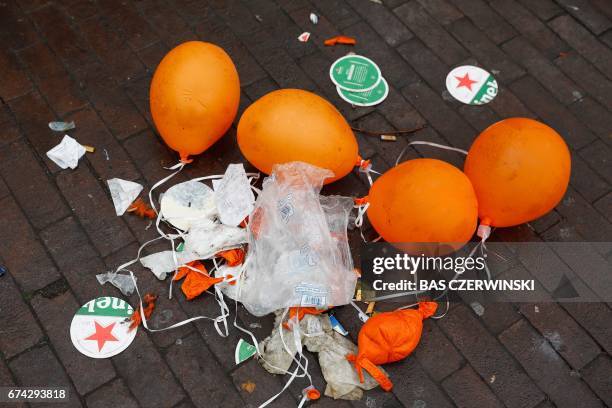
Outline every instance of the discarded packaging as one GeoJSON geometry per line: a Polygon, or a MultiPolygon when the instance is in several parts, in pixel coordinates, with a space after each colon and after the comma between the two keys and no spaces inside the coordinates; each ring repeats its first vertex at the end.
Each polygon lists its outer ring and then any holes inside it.
{"type": "Polygon", "coordinates": [[[48,125],[51,130],[58,132],[64,132],[76,128],[75,122],[74,121],[68,122],[57,121],[53,121],[48,123],[48,125]]]}
{"type": "Polygon", "coordinates": [[[327,46],[334,46],[339,44],[346,45],[356,45],[356,40],[352,37],[342,35],[340,36],[336,36],[328,39],[324,41],[324,45],[327,46]]]}
{"type": "Polygon", "coordinates": [[[218,211],[220,221],[226,225],[233,226],[237,226],[253,211],[255,199],[252,189],[244,168],[243,164],[229,164],[223,177],[219,182],[214,184],[214,202],[218,211]]]}
{"type": "Polygon", "coordinates": [[[140,258],[140,261],[143,266],[151,270],[156,277],[160,280],[166,280],[167,274],[175,271],[176,267],[181,265],[186,264],[198,259],[197,255],[187,251],[176,252],[177,264],[175,264],[172,251],[168,250],[151,254],[147,256],[140,258]]]}
{"type": "Polygon", "coordinates": [[[235,361],[236,365],[237,365],[249,359],[255,355],[257,351],[255,347],[244,340],[240,339],[237,344],[235,352],[235,361]]]}
{"type": "Polygon", "coordinates": [[[174,226],[184,231],[188,231],[191,227],[191,225],[199,220],[205,220],[212,219],[217,213],[217,208],[215,204],[214,192],[206,184],[196,181],[187,181],[170,187],[162,196],[160,202],[160,211],[164,218],[174,226]]]}
{"type": "Polygon", "coordinates": [[[5,275],[7,271],[7,270],[4,266],[0,266],[0,277],[5,275]]]}
{"type": "Polygon", "coordinates": [[[309,39],[311,35],[309,32],[304,32],[298,36],[298,40],[301,42],[307,42],[309,39]]]}
{"type": "Polygon", "coordinates": [[[335,316],[331,315],[329,315],[330,323],[332,327],[333,330],[344,336],[348,336],[348,331],[342,326],[335,316]]]}
{"type": "Polygon", "coordinates": [[[106,273],[96,275],[98,282],[102,285],[108,282],[110,283],[121,291],[123,295],[128,296],[132,294],[135,289],[135,285],[134,281],[131,276],[127,275],[119,274],[115,272],[111,271],[106,273]]]}
{"type": "Polygon", "coordinates": [[[107,181],[117,216],[122,216],[138,196],[143,189],[143,186],[138,183],[117,178],[114,178],[107,181]]]}
{"type": "Polygon", "coordinates": [[[245,229],[216,223],[206,220],[191,226],[189,233],[185,236],[185,251],[195,254],[197,259],[210,259],[215,256],[218,252],[229,249],[235,248],[247,242],[247,233],[245,229]]]}
{"type": "Polygon", "coordinates": [[[78,161],[86,152],[85,148],[74,139],[66,134],[60,143],[46,153],[48,157],[64,170],[68,168],[75,169],[78,165],[78,161]]]}
{"type": "Polygon", "coordinates": [[[318,24],[319,19],[317,14],[311,12],[309,16],[311,22],[316,25],[317,24],[318,24]]]}

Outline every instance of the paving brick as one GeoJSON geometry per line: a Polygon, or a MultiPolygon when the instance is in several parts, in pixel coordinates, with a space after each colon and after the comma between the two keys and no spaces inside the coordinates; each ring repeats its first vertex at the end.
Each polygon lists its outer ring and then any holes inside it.
{"type": "Polygon", "coordinates": [[[55,116],[47,104],[39,94],[34,92],[17,99],[12,100],[9,104],[10,108],[14,114],[21,130],[35,150],[38,156],[42,158],[48,169],[52,172],[57,172],[62,170],[46,156],[46,152],[55,146],[61,141],[61,137],[53,132],[48,127],[48,122],[55,119],[55,116]]]}
{"type": "MultiPolygon", "coordinates": [[[[398,141],[391,143],[382,141],[375,136],[365,134],[361,137],[367,139],[367,144],[371,145],[385,162],[385,168],[388,168],[394,165],[398,155],[407,144],[406,139],[401,137],[398,141]]],[[[359,128],[367,130],[382,131],[389,131],[393,130],[391,126],[382,115],[377,112],[374,112],[359,119],[356,125],[359,128]]]]}
{"type": "Polygon", "coordinates": [[[612,232],[612,225],[602,216],[595,210],[579,195],[570,187],[565,197],[557,208],[560,213],[565,217],[583,238],[590,241],[596,241],[605,242],[612,232]]]}
{"type": "Polygon", "coordinates": [[[575,149],[579,149],[585,146],[594,140],[595,136],[573,115],[562,105],[553,98],[540,84],[530,77],[525,77],[515,82],[510,86],[511,90],[519,96],[527,105],[532,110],[548,124],[558,131],[571,147],[575,149]]]}
{"type": "Polygon", "coordinates": [[[40,236],[61,272],[73,290],[80,304],[84,304],[88,300],[102,296],[108,287],[99,285],[95,277],[96,274],[105,272],[107,268],[101,260],[92,245],[88,242],[88,238],[84,231],[73,217],[68,217],[40,232],[40,236]]]}
{"type": "Polygon", "coordinates": [[[545,21],[549,20],[554,17],[564,12],[553,0],[540,0],[536,1],[528,0],[517,0],[521,3],[539,18],[545,21]]]}
{"type": "Polygon", "coordinates": [[[17,141],[0,149],[0,173],[10,189],[16,200],[20,205],[35,228],[42,228],[59,219],[67,216],[69,212],[60,195],[28,146],[22,141],[17,141]],[[46,204],[41,206],[41,200],[46,204]]]}
{"type": "MultiPolygon", "coordinates": [[[[260,405],[281,390],[285,381],[281,381],[279,376],[274,376],[265,371],[255,359],[251,359],[243,364],[231,373],[231,377],[235,387],[244,401],[249,405],[256,406],[260,405]],[[242,385],[248,382],[252,382],[256,384],[255,389],[250,393],[244,390],[242,385]]],[[[296,402],[289,392],[283,392],[274,402],[269,405],[272,407],[281,407],[294,406],[296,402]]]]}
{"type": "MultiPolygon", "coordinates": [[[[415,129],[424,125],[425,125],[425,119],[415,110],[413,106],[408,103],[401,93],[393,88],[390,88],[388,98],[375,108],[396,128],[402,130],[406,130],[415,129]]],[[[407,137],[417,136],[419,133],[415,133],[407,137]]],[[[405,138],[408,136],[400,136],[405,138]]]]}
{"type": "Polygon", "coordinates": [[[585,157],[581,154],[576,152],[571,152],[572,160],[572,170],[570,176],[570,183],[588,202],[592,202],[603,196],[605,194],[610,190],[610,184],[588,164],[591,162],[590,157],[585,157]]]}
{"type": "Polygon", "coordinates": [[[461,104],[457,109],[458,113],[479,133],[493,124],[499,121],[500,117],[489,107],[485,105],[473,105],[461,104]]]}
{"type": "Polygon", "coordinates": [[[110,361],[106,359],[92,359],[76,351],[70,337],[71,318],[67,317],[76,312],[80,305],[69,291],[48,300],[42,295],[35,296],[31,301],[32,306],[38,317],[54,349],[71,379],[79,394],[83,395],[95,389],[115,377],[115,371],[110,361]]]}
{"type": "Polygon", "coordinates": [[[543,400],[544,395],[521,369],[499,342],[480,325],[470,311],[464,306],[457,306],[450,311],[445,318],[439,321],[440,326],[454,344],[460,351],[483,380],[487,382],[499,399],[508,407],[533,407],[543,400]]]}
{"type": "Polygon", "coordinates": [[[407,85],[402,90],[402,94],[438,132],[440,132],[444,139],[453,146],[468,149],[476,135],[476,133],[456,112],[446,105],[438,95],[422,82],[407,85]]]}
{"type": "Polygon", "coordinates": [[[185,21],[181,18],[172,4],[162,0],[147,0],[137,2],[136,5],[139,10],[142,14],[159,37],[166,41],[171,40],[177,34],[183,33],[189,28],[185,21]]]}
{"type": "Polygon", "coordinates": [[[82,95],[78,87],[71,78],[59,59],[58,59],[44,43],[39,43],[19,52],[19,56],[26,66],[38,88],[56,113],[60,116],[77,109],[87,104],[87,100],[82,95]]]}
{"type": "Polygon", "coordinates": [[[82,20],[91,17],[95,15],[99,12],[97,4],[93,1],[89,0],[69,0],[61,3],[60,6],[62,10],[70,19],[75,20],[82,20]]]}
{"type": "Polygon", "coordinates": [[[38,36],[31,22],[28,20],[15,2],[4,2],[0,7],[0,39],[7,49],[20,49],[32,44],[38,40],[38,36]]]}
{"type": "Polygon", "coordinates": [[[549,26],[563,39],[588,60],[594,64],[602,73],[610,79],[612,79],[612,50],[601,43],[583,27],[577,23],[574,19],[566,15],[562,15],[549,22],[549,26]]]}
{"type": "Polygon", "coordinates": [[[4,197],[9,195],[10,193],[6,184],[2,179],[0,176],[0,198],[4,198],[4,197]]]}
{"type": "Polygon", "coordinates": [[[601,34],[612,27],[612,21],[603,13],[587,1],[583,0],[574,0],[570,1],[566,0],[559,0],[559,4],[570,14],[582,23],[592,32],[596,35],[601,34]]]}
{"type": "Polygon", "coordinates": [[[88,408],[103,408],[110,407],[137,408],[139,405],[130,393],[123,380],[117,379],[99,388],[87,396],[86,400],[88,408]]]}
{"type": "Polygon", "coordinates": [[[89,44],[116,81],[121,83],[143,74],[145,68],[122,37],[114,30],[110,22],[100,17],[93,17],[82,22],[79,26],[79,30],[83,35],[89,44]]]}
{"type": "Polygon", "coordinates": [[[612,311],[602,303],[572,302],[562,303],[562,307],[568,311],[581,326],[585,328],[588,332],[609,355],[612,348],[612,311]]]}
{"type": "Polygon", "coordinates": [[[580,150],[579,153],[590,165],[593,168],[609,183],[612,184],[612,160],[611,162],[612,152],[611,148],[602,141],[596,139],[596,141],[585,147],[580,150]]]}
{"type": "Polygon", "coordinates": [[[422,7],[441,24],[444,25],[448,24],[463,17],[463,13],[461,12],[447,0],[417,0],[422,7]]]}
{"type": "Polygon", "coordinates": [[[515,30],[483,0],[453,0],[454,5],[464,14],[471,19],[478,28],[490,39],[497,44],[504,42],[518,35],[515,30]]]}
{"type": "Polygon", "coordinates": [[[564,52],[569,51],[569,47],[558,37],[543,23],[531,13],[525,7],[535,8],[533,4],[547,1],[539,1],[535,2],[531,1],[523,1],[525,8],[517,2],[512,2],[501,0],[493,0],[490,5],[511,24],[541,52],[548,58],[553,58],[564,52]]]}
{"type": "MultiPolygon", "coordinates": [[[[15,383],[9,370],[4,361],[0,360],[0,384],[6,387],[14,386],[15,383]]],[[[14,402],[15,403],[8,404],[6,405],[12,408],[22,408],[26,406],[25,403],[14,402]]]]}
{"type": "Polygon", "coordinates": [[[371,2],[364,2],[357,0],[348,0],[347,2],[360,14],[389,45],[394,47],[412,38],[412,34],[398,19],[391,11],[382,5],[371,2]]]}
{"type": "Polygon", "coordinates": [[[467,51],[445,30],[431,17],[425,11],[416,1],[411,1],[393,10],[400,19],[417,37],[441,59],[448,65],[453,65],[458,63],[468,57],[467,51]]]}
{"type": "Polygon", "coordinates": [[[523,304],[520,308],[521,313],[526,316],[529,321],[551,344],[556,351],[565,359],[572,368],[579,370],[594,359],[600,353],[600,349],[591,338],[560,306],[555,303],[541,303],[537,305],[537,309],[531,304],[523,304]]]}
{"type": "Polygon", "coordinates": [[[540,53],[523,38],[519,37],[505,43],[502,47],[507,54],[513,57],[526,69],[529,74],[535,78],[562,103],[569,104],[583,98],[584,92],[581,88],[568,78],[554,65],[543,55],[540,53]]]}
{"type": "Polygon", "coordinates": [[[411,66],[418,74],[422,78],[434,89],[438,92],[444,92],[446,88],[446,77],[449,71],[449,67],[444,63],[418,39],[412,39],[396,49],[399,53],[411,66]]]}
{"type": "Polygon", "coordinates": [[[253,101],[256,101],[260,98],[269,93],[279,89],[277,85],[271,79],[267,78],[263,78],[250,85],[243,88],[244,93],[253,101]]]}
{"type": "Polygon", "coordinates": [[[342,30],[360,20],[359,15],[343,0],[311,0],[311,3],[335,26],[339,29],[342,30]]]}
{"type": "Polygon", "coordinates": [[[130,180],[134,180],[141,177],[125,150],[109,132],[94,110],[88,107],[67,117],[66,120],[73,120],[77,124],[78,134],[77,132],[78,141],[83,144],[95,147],[96,151],[92,154],[86,154],[87,159],[92,165],[98,176],[105,182],[109,179],[117,177],[123,179],[130,180]]]}
{"type": "Polygon", "coordinates": [[[242,38],[261,30],[260,24],[255,17],[255,16],[240,0],[214,0],[208,2],[215,10],[220,17],[222,18],[232,31],[242,38]]]}
{"type": "MultiPolygon", "coordinates": [[[[7,274],[0,281],[0,286],[3,295],[0,298],[0,323],[2,327],[2,336],[0,336],[0,349],[5,357],[10,358],[20,353],[38,343],[43,339],[43,334],[30,310],[24,301],[19,290],[7,274]]],[[[8,273],[13,274],[10,268],[8,273]]]]}
{"type": "Polygon", "coordinates": [[[113,26],[122,31],[128,44],[135,50],[139,50],[148,46],[156,42],[159,38],[153,31],[148,23],[141,14],[137,11],[132,2],[128,2],[120,0],[106,0],[98,4],[103,14],[109,19],[113,26]]]}
{"type": "Polygon", "coordinates": [[[503,405],[495,396],[483,381],[469,365],[467,365],[456,372],[442,382],[442,386],[449,395],[453,401],[458,407],[463,408],[478,406],[479,407],[503,407],[503,405]]]}
{"type": "Polygon", "coordinates": [[[612,222],[612,191],[603,197],[598,200],[594,203],[595,208],[599,210],[599,211],[603,216],[607,217],[608,221],[612,222]]]}
{"type": "Polygon", "coordinates": [[[612,122],[612,118],[604,107],[590,97],[586,97],[577,101],[569,106],[570,111],[576,116],[580,118],[583,123],[593,132],[599,136],[601,140],[609,144],[612,144],[612,122]]]}
{"type": "Polygon", "coordinates": [[[82,165],[70,172],[61,173],[57,178],[58,186],[98,251],[104,256],[121,248],[133,241],[133,236],[120,218],[116,216],[114,208],[111,201],[86,166],[82,165]]]}
{"type": "MultiPolygon", "coordinates": [[[[182,340],[181,344],[176,344],[170,347],[166,355],[166,359],[177,377],[190,396],[195,405],[201,406],[243,407],[244,403],[228,378],[217,375],[223,369],[215,360],[213,355],[208,349],[198,334],[192,334],[182,340]],[[215,381],[209,380],[215,377],[215,381]]],[[[226,343],[227,348],[231,345],[226,343]]]]}
{"type": "Polygon", "coordinates": [[[130,390],[141,406],[166,408],[172,406],[182,400],[185,396],[169,368],[164,361],[143,330],[139,328],[139,332],[136,336],[128,351],[119,354],[112,358],[116,368],[130,390]]]}
{"type": "Polygon", "coordinates": [[[20,386],[35,386],[60,387],[68,390],[69,400],[62,405],[66,407],[81,407],[82,405],[77,394],[60,364],[48,346],[43,346],[24,353],[12,360],[9,365],[10,369],[15,375],[20,386]]]}
{"type": "Polygon", "coordinates": [[[571,370],[545,339],[539,335],[522,319],[499,336],[500,340],[505,346],[518,360],[530,376],[555,404],[558,407],[599,407],[603,406],[597,398],[577,376],[571,374],[571,370]]]}
{"type": "Polygon", "coordinates": [[[449,30],[489,71],[499,71],[496,77],[503,82],[511,82],[524,74],[524,70],[517,65],[498,47],[486,36],[475,27],[471,22],[466,19],[460,19],[449,25],[449,30]]]}
{"type": "Polygon", "coordinates": [[[6,265],[21,288],[25,291],[33,291],[44,287],[59,278],[59,273],[53,265],[31,228],[27,220],[13,199],[9,196],[0,201],[0,231],[6,234],[0,242],[0,255],[5,261],[6,265]]]}
{"type": "Polygon", "coordinates": [[[15,54],[5,49],[0,49],[0,96],[4,101],[8,101],[19,96],[26,94],[32,89],[32,84],[26,75],[20,70],[15,54]]]}
{"type": "Polygon", "coordinates": [[[600,357],[582,371],[582,375],[584,379],[591,388],[604,403],[609,406],[612,405],[612,382],[610,382],[610,372],[612,372],[612,359],[606,355],[601,355],[600,357]]]}
{"type": "Polygon", "coordinates": [[[529,110],[517,96],[512,93],[509,89],[503,87],[499,89],[498,94],[494,100],[487,105],[501,117],[521,117],[536,118],[536,115],[529,110]]]}
{"type": "Polygon", "coordinates": [[[464,359],[459,353],[453,345],[434,322],[430,320],[425,320],[420,343],[414,353],[414,357],[418,360],[420,364],[434,381],[439,381],[447,377],[452,373],[459,369],[464,363],[464,359]]]}
{"type": "Polygon", "coordinates": [[[138,51],[137,54],[145,66],[148,74],[152,74],[155,70],[159,63],[170,49],[167,46],[161,42],[157,42],[143,49],[138,51]]]}

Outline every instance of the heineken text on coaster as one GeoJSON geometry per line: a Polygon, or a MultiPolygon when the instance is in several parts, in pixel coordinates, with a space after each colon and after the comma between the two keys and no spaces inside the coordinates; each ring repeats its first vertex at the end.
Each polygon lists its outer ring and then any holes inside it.
{"type": "Polygon", "coordinates": [[[380,69],[373,61],[365,57],[358,55],[347,55],[336,60],[330,68],[330,77],[333,83],[340,88],[349,91],[367,91],[376,87],[380,82],[382,77],[380,69]]]}
{"type": "Polygon", "coordinates": [[[370,90],[357,92],[353,91],[348,91],[337,86],[337,91],[340,97],[353,105],[365,107],[379,104],[386,99],[389,89],[388,85],[385,79],[382,76],[381,79],[376,87],[370,90]]]}
{"type": "Polygon", "coordinates": [[[498,92],[498,85],[496,80],[491,74],[480,67],[467,65],[457,67],[450,71],[446,78],[446,87],[450,94],[456,99],[463,103],[471,105],[479,105],[488,103],[494,99],[498,92]]]}
{"type": "Polygon", "coordinates": [[[132,342],[138,329],[129,330],[129,319],[133,312],[133,308],[124,300],[113,297],[101,297],[89,301],[78,310],[73,318],[70,329],[71,339],[76,349],[85,355],[94,358],[107,358],[118,354],[125,350],[132,342]]]}

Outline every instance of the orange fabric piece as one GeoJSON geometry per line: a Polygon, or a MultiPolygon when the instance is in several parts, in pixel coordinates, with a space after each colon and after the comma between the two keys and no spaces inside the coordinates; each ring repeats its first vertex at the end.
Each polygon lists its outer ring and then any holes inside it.
{"type": "Polygon", "coordinates": [[[207,274],[204,265],[196,261],[197,265],[193,267],[202,271],[203,272],[197,272],[187,268],[188,270],[186,277],[181,287],[182,290],[188,300],[192,300],[207,290],[216,283],[223,281],[223,278],[213,278],[207,274]]]}
{"type": "Polygon", "coordinates": [[[381,313],[370,318],[361,329],[358,338],[358,356],[350,354],[345,357],[355,365],[361,382],[365,381],[361,370],[365,369],[381,386],[384,390],[389,391],[393,385],[390,379],[376,366],[383,364],[402,360],[412,353],[420,341],[423,325],[422,320],[433,315],[438,307],[436,302],[420,302],[417,310],[412,309],[381,313]]]}
{"type": "Polygon", "coordinates": [[[147,204],[140,198],[137,198],[126,211],[131,212],[138,216],[142,218],[146,218],[155,219],[157,215],[155,211],[147,204]]]}
{"type": "MultiPolygon", "coordinates": [[[[157,298],[157,295],[152,295],[154,294],[146,293],[143,299],[144,308],[143,311],[146,319],[149,319],[155,307],[155,302],[157,298]]],[[[138,307],[133,313],[131,317],[130,316],[131,323],[129,327],[130,331],[134,329],[139,326],[142,322],[140,311],[140,307],[138,307]]]]}
{"type": "Polygon", "coordinates": [[[216,254],[216,256],[221,257],[225,259],[228,266],[233,267],[242,264],[244,260],[245,256],[245,251],[241,248],[232,249],[223,251],[216,254]]]}
{"type": "Polygon", "coordinates": [[[338,44],[349,45],[354,45],[356,44],[356,40],[352,37],[344,36],[345,35],[341,35],[339,36],[333,37],[328,39],[324,41],[324,45],[329,46],[334,46],[338,44]]]}

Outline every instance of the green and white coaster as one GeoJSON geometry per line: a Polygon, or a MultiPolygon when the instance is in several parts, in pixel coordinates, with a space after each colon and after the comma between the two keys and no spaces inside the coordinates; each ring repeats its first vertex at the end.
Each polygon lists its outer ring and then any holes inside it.
{"type": "Polygon", "coordinates": [[[471,105],[480,105],[488,103],[494,99],[498,92],[498,85],[496,80],[491,74],[480,67],[467,65],[457,67],[450,71],[446,78],[446,87],[450,94],[456,99],[463,103],[471,105]]]}
{"type": "Polygon", "coordinates": [[[385,100],[389,92],[389,87],[383,76],[376,87],[367,91],[358,92],[345,90],[337,86],[337,91],[340,97],[353,105],[366,107],[376,105],[385,100]]]}
{"type": "Polygon", "coordinates": [[[70,329],[70,334],[73,344],[78,351],[87,356],[94,358],[107,358],[118,354],[125,350],[132,342],[136,335],[137,329],[129,331],[129,318],[134,310],[126,301],[113,297],[101,297],[89,301],[80,308],[73,317],[70,329]]]}
{"type": "Polygon", "coordinates": [[[257,353],[256,347],[247,342],[242,339],[240,339],[237,345],[235,352],[235,361],[236,365],[237,365],[247,360],[257,353]]]}
{"type": "Polygon", "coordinates": [[[330,77],[333,83],[338,87],[345,90],[350,91],[362,92],[370,90],[376,87],[382,79],[380,68],[371,60],[365,57],[358,55],[347,55],[336,60],[330,68],[330,77]]]}

